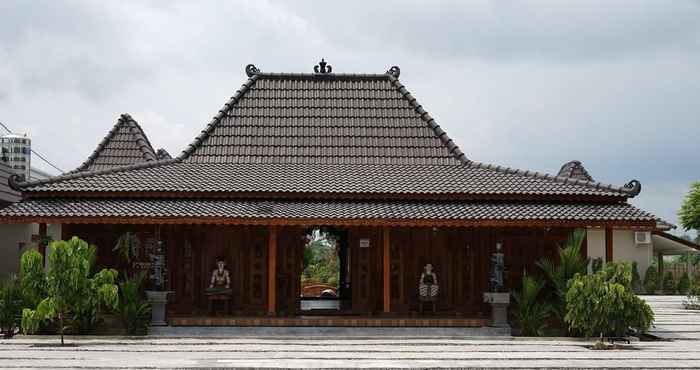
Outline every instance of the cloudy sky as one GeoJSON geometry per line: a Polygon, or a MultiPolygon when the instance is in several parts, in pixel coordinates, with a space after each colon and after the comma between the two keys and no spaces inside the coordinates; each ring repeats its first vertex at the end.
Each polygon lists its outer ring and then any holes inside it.
{"type": "MultiPolygon", "coordinates": [[[[90,154],[121,113],[128,112],[142,125],[154,146],[165,148],[175,156],[188,144],[245,80],[244,65],[251,63],[268,72],[309,72],[322,56],[333,65],[335,72],[381,73],[392,65],[400,65],[402,81],[461,147],[470,159],[551,173],[567,160],[580,159],[596,180],[621,185],[634,178],[643,182],[643,193],[632,202],[672,222],[690,182],[700,179],[700,1],[476,1],[452,2],[366,1],[323,2],[251,1],[4,1],[0,2],[0,120],[15,131],[30,133],[35,149],[66,171],[75,168],[90,154]]],[[[48,168],[35,158],[36,166],[48,168]]]]}

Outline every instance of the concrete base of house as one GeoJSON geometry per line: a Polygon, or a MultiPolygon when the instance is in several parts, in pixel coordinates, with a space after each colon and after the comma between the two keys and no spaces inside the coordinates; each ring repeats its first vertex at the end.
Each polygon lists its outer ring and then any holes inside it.
{"type": "Polygon", "coordinates": [[[486,327],[378,327],[234,327],[204,327],[190,326],[186,327],[160,326],[150,328],[149,335],[167,337],[285,337],[338,337],[342,338],[355,337],[455,337],[463,338],[470,337],[510,337],[510,328],[486,327]]]}

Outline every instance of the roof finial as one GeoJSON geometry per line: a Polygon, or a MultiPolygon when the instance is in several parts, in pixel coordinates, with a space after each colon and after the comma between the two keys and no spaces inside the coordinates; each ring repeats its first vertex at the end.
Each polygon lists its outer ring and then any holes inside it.
{"type": "Polygon", "coordinates": [[[260,73],[260,70],[253,64],[249,64],[245,67],[245,71],[248,77],[251,77],[255,75],[260,73]]]}
{"type": "Polygon", "coordinates": [[[397,66],[392,66],[386,73],[396,78],[399,78],[400,72],[400,68],[397,66]]]}
{"type": "Polygon", "coordinates": [[[324,59],[323,57],[322,59],[318,65],[314,66],[314,72],[317,73],[325,74],[333,72],[332,71],[332,66],[327,64],[324,59]]]}

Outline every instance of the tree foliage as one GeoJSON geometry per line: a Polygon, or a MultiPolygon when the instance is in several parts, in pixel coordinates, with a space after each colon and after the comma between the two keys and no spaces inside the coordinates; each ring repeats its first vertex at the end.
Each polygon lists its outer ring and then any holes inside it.
{"type": "Polygon", "coordinates": [[[0,282],[0,328],[5,338],[10,338],[14,336],[20,323],[18,319],[22,309],[23,297],[20,283],[16,277],[11,277],[10,279],[0,282]]]}
{"type": "Polygon", "coordinates": [[[679,279],[677,285],[677,290],[679,294],[683,294],[683,295],[687,294],[691,286],[691,283],[689,275],[687,272],[684,272],[679,279]]]}
{"type": "Polygon", "coordinates": [[[655,294],[659,287],[659,283],[658,270],[656,266],[652,265],[647,268],[644,278],[643,284],[644,286],[644,290],[646,294],[655,294]]]}
{"type": "Polygon", "coordinates": [[[550,304],[538,302],[541,291],[545,283],[524,273],[522,280],[520,290],[512,293],[513,298],[516,305],[515,317],[516,321],[520,327],[522,335],[529,336],[542,336],[546,327],[546,322],[552,310],[550,304]]]}
{"type": "Polygon", "coordinates": [[[666,271],[666,272],[663,277],[662,288],[663,286],[663,293],[666,294],[675,294],[677,286],[672,273],[670,272],[672,271],[666,271]]]}
{"type": "Polygon", "coordinates": [[[302,279],[309,282],[327,284],[337,286],[339,279],[339,260],[336,248],[336,243],[329,234],[314,230],[312,233],[312,239],[305,247],[303,256],[304,264],[302,279]]]}
{"type": "Polygon", "coordinates": [[[691,229],[700,230],[700,182],[693,182],[690,187],[690,191],[688,192],[678,213],[679,221],[686,231],[691,229]]]}
{"type": "Polygon", "coordinates": [[[630,264],[625,262],[608,262],[602,271],[589,275],[577,274],[571,281],[567,295],[567,302],[565,319],[571,330],[579,331],[588,337],[602,336],[624,336],[631,329],[641,333],[648,330],[654,318],[653,312],[647,303],[633,293],[631,286],[632,275],[630,264]]]}
{"type": "MultiPolygon", "coordinates": [[[[30,275],[35,279],[44,280],[30,283],[37,286],[46,285],[46,296],[37,305],[35,309],[25,308],[22,313],[22,330],[26,333],[31,333],[37,330],[41,322],[48,319],[58,319],[58,329],[63,345],[66,322],[70,320],[82,325],[80,315],[96,314],[101,303],[114,309],[118,301],[118,289],[115,283],[117,272],[112,269],[104,269],[93,276],[92,272],[97,248],[74,236],[70,241],[53,241],[50,246],[49,261],[47,271],[40,276],[36,274],[30,275]]],[[[28,256],[27,261],[32,262],[32,258],[28,256]]]]}
{"type": "Polygon", "coordinates": [[[546,258],[540,260],[536,263],[544,272],[553,288],[555,297],[552,300],[552,310],[560,320],[564,318],[566,307],[566,297],[569,280],[573,278],[576,274],[586,274],[589,261],[581,255],[581,246],[586,234],[586,230],[576,229],[569,237],[565,243],[559,250],[559,258],[556,262],[546,258]]]}

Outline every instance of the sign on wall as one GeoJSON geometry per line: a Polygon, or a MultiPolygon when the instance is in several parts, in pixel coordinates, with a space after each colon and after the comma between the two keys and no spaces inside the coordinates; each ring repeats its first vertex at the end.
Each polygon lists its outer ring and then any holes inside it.
{"type": "Polygon", "coordinates": [[[359,240],[359,247],[362,248],[369,248],[370,246],[370,239],[368,238],[363,238],[359,240]]]}

